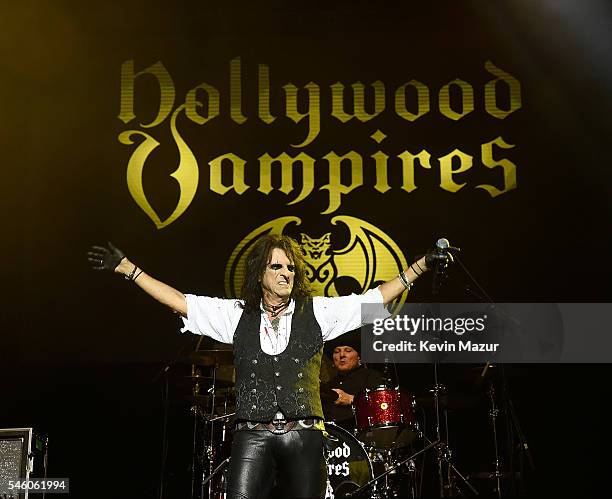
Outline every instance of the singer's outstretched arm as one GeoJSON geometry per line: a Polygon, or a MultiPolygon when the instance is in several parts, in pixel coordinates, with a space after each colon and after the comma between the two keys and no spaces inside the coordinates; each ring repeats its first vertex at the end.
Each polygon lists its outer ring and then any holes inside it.
{"type": "MultiPolygon", "coordinates": [[[[147,274],[130,261],[120,250],[109,243],[108,248],[98,246],[94,246],[88,254],[88,258],[94,269],[112,271],[123,275],[134,281],[139,287],[156,300],[183,316],[187,316],[187,304],[185,294],[147,274]]],[[[428,254],[412,264],[398,276],[380,285],[379,289],[383,298],[383,302],[386,306],[404,292],[420,275],[429,270],[427,263],[428,254]]]]}
{"type": "MultiPolygon", "coordinates": [[[[383,297],[384,306],[385,305],[389,304],[407,289],[398,276],[380,285],[379,290],[383,297]]],[[[413,283],[423,273],[429,270],[426,264],[426,258],[425,256],[420,259],[409,266],[409,268],[404,271],[404,275],[409,283],[413,283]]]]}
{"type": "Polygon", "coordinates": [[[136,266],[136,270],[133,274],[135,265],[125,257],[124,257],[114,271],[127,276],[131,274],[139,276],[133,281],[144,291],[159,302],[175,311],[183,316],[187,316],[187,307],[185,295],[181,292],[170,286],[154,278],[143,271],[136,266]]]}
{"type": "Polygon", "coordinates": [[[92,246],[87,254],[88,261],[94,270],[101,271],[110,271],[124,275],[130,280],[134,282],[148,294],[161,303],[169,307],[176,312],[184,316],[187,316],[187,307],[185,295],[179,291],[145,273],[129,260],[122,251],[109,242],[107,246],[92,246]]]}

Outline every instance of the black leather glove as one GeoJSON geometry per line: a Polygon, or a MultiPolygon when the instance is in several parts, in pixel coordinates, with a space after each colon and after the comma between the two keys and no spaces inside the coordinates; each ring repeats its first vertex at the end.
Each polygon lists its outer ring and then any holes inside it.
{"type": "Polygon", "coordinates": [[[87,253],[89,262],[94,270],[105,270],[114,271],[125,256],[123,252],[117,248],[110,242],[108,242],[108,248],[99,246],[92,246],[89,252],[87,253]]]}
{"type": "Polygon", "coordinates": [[[434,269],[438,265],[443,268],[450,262],[454,262],[452,255],[447,251],[436,249],[427,253],[425,257],[425,262],[428,269],[434,269]]]}

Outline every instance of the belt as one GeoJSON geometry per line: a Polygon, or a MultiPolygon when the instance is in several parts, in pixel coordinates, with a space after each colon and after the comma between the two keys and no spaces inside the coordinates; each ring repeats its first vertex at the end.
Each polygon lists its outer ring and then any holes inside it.
{"type": "Polygon", "coordinates": [[[322,420],[315,418],[288,421],[282,420],[275,420],[266,423],[247,421],[236,422],[235,431],[246,430],[265,430],[275,434],[283,434],[293,430],[318,430],[317,423],[322,420]]]}

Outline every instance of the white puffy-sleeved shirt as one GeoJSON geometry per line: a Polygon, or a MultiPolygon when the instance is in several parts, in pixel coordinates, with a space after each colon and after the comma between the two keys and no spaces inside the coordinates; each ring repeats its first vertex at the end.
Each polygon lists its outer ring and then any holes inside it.
{"type": "MultiPolygon", "coordinates": [[[[184,327],[180,331],[189,331],[195,334],[208,336],[220,342],[232,344],[235,331],[244,310],[240,305],[241,300],[198,296],[187,294],[186,298],[187,306],[187,316],[183,318],[184,327]]],[[[313,297],[313,312],[322,332],[323,341],[330,341],[345,333],[372,322],[375,317],[363,317],[362,312],[362,304],[381,304],[376,316],[383,311],[383,298],[379,288],[374,288],[361,295],[354,294],[338,297],[313,297]]],[[[270,355],[277,355],[286,349],[290,337],[292,317],[295,309],[295,301],[291,300],[290,304],[280,317],[277,331],[274,330],[264,309],[261,306],[260,337],[260,344],[263,351],[270,355]]],[[[389,313],[382,313],[384,317],[389,313]]]]}

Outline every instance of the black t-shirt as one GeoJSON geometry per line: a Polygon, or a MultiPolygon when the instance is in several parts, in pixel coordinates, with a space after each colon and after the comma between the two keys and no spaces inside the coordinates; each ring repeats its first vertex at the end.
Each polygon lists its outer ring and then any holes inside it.
{"type": "Polygon", "coordinates": [[[321,385],[321,390],[323,409],[326,421],[331,421],[342,423],[342,426],[354,426],[354,415],[351,405],[335,405],[334,401],[337,397],[334,396],[335,392],[331,392],[331,388],[339,388],[351,395],[356,395],[367,388],[372,388],[384,384],[385,380],[382,374],[374,369],[369,369],[364,366],[360,366],[355,369],[347,373],[339,373],[327,383],[321,385]]]}

